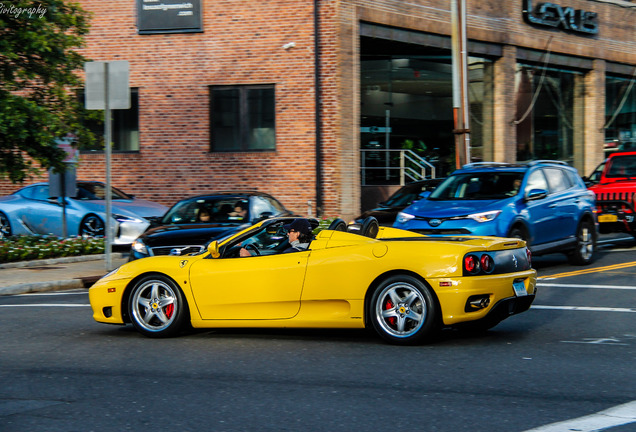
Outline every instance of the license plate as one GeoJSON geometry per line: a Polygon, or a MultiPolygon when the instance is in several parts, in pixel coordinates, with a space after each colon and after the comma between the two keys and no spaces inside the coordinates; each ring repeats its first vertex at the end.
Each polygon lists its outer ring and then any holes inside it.
{"type": "Polygon", "coordinates": [[[617,215],[609,214],[605,214],[603,215],[599,215],[598,218],[598,222],[601,223],[612,222],[616,222],[618,219],[617,215]]]}
{"type": "Polygon", "coordinates": [[[518,282],[513,282],[513,288],[517,297],[526,296],[527,294],[526,287],[525,289],[525,284],[521,281],[516,281],[518,282]]]}

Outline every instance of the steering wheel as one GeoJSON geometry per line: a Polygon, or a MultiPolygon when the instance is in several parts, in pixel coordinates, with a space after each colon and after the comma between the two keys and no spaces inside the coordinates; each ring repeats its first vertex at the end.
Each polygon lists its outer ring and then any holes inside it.
{"type": "Polygon", "coordinates": [[[256,256],[262,255],[258,249],[253,243],[246,244],[248,245],[243,246],[246,250],[251,251],[253,251],[256,256]]]}

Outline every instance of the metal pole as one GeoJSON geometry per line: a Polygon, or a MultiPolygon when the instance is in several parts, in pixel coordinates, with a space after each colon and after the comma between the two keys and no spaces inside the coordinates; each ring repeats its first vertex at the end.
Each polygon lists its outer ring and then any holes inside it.
{"type": "Polygon", "coordinates": [[[468,95],[467,47],[466,32],[466,0],[451,0],[452,30],[452,71],[453,93],[453,112],[456,156],[456,168],[460,168],[464,164],[470,162],[470,139],[468,95]]]}
{"type": "Polygon", "coordinates": [[[112,240],[111,227],[112,212],[111,207],[111,149],[112,133],[111,114],[109,104],[109,66],[108,62],[104,62],[104,101],[105,141],[106,184],[105,199],[106,203],[105,230],[105,243],[106,271],[112,270],[111,243],[112,240]]]}

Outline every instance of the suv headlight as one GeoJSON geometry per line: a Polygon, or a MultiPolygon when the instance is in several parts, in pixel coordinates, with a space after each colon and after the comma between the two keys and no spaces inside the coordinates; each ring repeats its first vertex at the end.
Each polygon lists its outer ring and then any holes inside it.
{"type": "Polygon", "coordinates": [[[118,214],[112,214],[112,216],[116,221],[120,223],[127,222],[139,223],[143,221],[141,219],[127,216],[118,214]]]}
{"type": "Polygon", "coordinates": [[[137,239],[135,240],[134,240],[131,246],[131,247],[135,252],[146,255],[149,255],[148,250],[146,246],[142,240],[138,239],[137,239]]]}
{"type": "Polygon", "coordinates": [[[501,212],[501,210],[494,210],[496,211],[492,211],[472,214],[467,216],[467,218],[470,218],[480,223],[487,222],[494,220],[501,212]]]}
{"type": "Polygon", "coordinates": [[[405,223],[415,218],[415,216],[407,213],[401,212],[399,212],[396,218],[396,222],[401,223],[405,223]]]}

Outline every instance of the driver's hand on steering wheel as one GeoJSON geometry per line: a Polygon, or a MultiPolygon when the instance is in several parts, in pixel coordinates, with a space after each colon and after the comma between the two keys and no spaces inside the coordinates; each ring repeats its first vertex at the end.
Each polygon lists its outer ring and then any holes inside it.
{"type": "Polygon", "coordinates": [[[253,255],[245,248],[243,246],[240,250],[239,255],[240,253],[240,257],[249,257],[253,255]]]}

